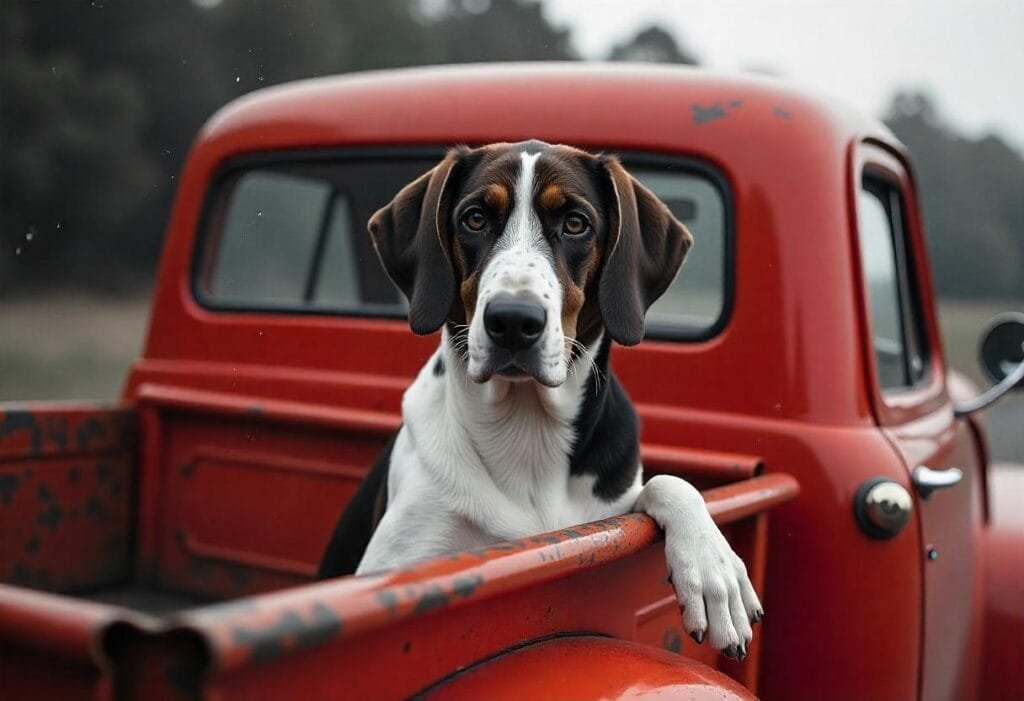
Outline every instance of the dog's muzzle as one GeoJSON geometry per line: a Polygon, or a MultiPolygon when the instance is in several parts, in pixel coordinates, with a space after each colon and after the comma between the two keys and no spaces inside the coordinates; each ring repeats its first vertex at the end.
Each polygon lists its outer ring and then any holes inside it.
{"type": "Polygon", "coordinates": [[[514,377],[526,374],[535,374],[535,367],[538,363],[535,346],[543,334],[547,320],[547,314],[540,301],[530,294],[499,294],[489,301],[484,311],[484,325],[486,333],[492,344],[490,364],[494,372],[514,377]]]}

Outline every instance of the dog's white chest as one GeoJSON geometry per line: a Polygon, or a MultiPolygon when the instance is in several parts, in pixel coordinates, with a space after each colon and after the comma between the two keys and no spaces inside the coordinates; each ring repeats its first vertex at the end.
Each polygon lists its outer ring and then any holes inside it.
{"type": "Polygon", "coordinates": [[[518,538],[622,512],[619,504],[597,501],[593,494],[595,478],[591,475],[570,476],[569,458],[575,438],[574,425],[586,381],[571,379],[558,389],[542,388],[535,383],[490,382],[485,385],[450,385],[465,381],[457,376],[435,376],[429,363],[406,392],[403,402],[403,451],[396,450],[391,463],[391,487],[396,492],[405,472],[421,471],[443,507],[496,539],[518,538]]]}

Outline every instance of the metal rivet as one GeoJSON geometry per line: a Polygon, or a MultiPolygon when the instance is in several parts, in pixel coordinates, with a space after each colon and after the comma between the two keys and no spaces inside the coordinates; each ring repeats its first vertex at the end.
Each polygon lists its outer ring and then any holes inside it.
{"type": "Polygon", "coordinates": [[[927,558],[929,561],[933,561],[937,559],[939,555],[938,551],[932,546],[927,546],[927,558]]]}

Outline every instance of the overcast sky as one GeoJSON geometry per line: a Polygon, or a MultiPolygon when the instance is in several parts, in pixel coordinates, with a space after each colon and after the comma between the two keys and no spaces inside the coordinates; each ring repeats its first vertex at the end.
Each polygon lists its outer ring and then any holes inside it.
{"type": "Polygon", "coordinates": [[[842,98],[870,114],[881,115],[897,88],[921,89],[933,95],[941,114],[957,129],[975,137],[996,131],[1024,154],[1024,0],[832,0],[545,0],[547,16],[556,24],[571,27],[575,44],[586,58],[602,58],[612,45],[630,37],[638,29],[656,21],[696,52],[704,65],[722,70],[769,69],[794,83],[842,98]]]}

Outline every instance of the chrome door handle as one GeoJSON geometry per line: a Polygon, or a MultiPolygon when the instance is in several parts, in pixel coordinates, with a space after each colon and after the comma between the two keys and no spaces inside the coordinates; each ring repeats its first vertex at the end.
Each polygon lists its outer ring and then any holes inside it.
{"type": "Polygon", "coordinates": [[[912,481],[922,499],[928,499],[933,491],[952,487],[960,483],[963,477],[963,472],[955,467],[944,470],[934,470],[922,465],[914,469],[912,476],[912,481]]]}

